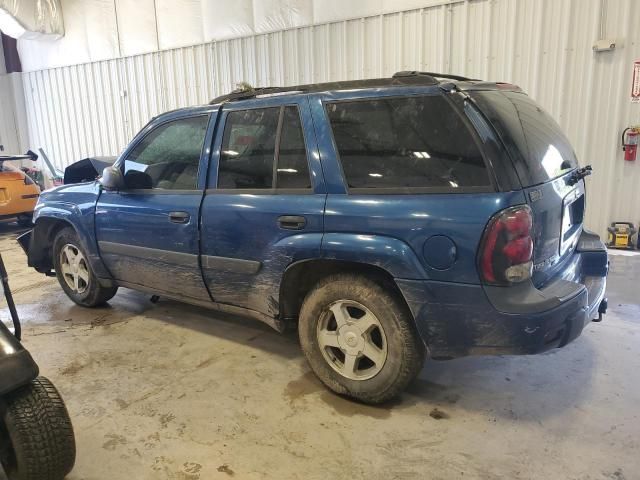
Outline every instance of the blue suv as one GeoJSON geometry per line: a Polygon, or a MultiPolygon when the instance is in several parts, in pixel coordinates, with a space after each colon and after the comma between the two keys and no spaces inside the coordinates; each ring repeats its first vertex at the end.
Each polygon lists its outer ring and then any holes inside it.
{"type": "Polygon", "coordinates": [[[42,193],[34,214],[34,229],[20,238],[32,268],[57,278],[69,298],[87,308],[105,303],[121,286],[219,310],[249,314],[280,330],[297,325],[302,349],[313,371],[331,390],[374,404],[397,396],[421,370],[425,357],[445,359],[474,354],[530,354],[565,345],[577,337],[586,324],[606,311],[607,252],[598,236],[583,229],[587,167],[579,169],[573,149],[555,121],[516,86],[422,72],[401,72],[390,78],[309,85],[285,88],[242,89],[203,106],[173,111],[151,119],[99,181],[63,186],[42,193]]]}

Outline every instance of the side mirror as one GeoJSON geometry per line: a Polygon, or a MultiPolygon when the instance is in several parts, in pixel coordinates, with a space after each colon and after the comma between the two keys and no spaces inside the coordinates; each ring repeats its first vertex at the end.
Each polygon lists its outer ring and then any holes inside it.
{"type": "Polygon", "coordinates": [[[123,189],[125,185],[124,179],[122,173],[120,169],[112,165],[108,167],[104,168],[102,175],[99,181],[105,190],[111,191],[115,191],[123,189]]]}

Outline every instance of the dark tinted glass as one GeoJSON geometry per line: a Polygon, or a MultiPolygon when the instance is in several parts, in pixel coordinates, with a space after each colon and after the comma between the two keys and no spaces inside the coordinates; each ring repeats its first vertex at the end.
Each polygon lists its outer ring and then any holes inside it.
{"type": "Polygon", "coordinates": [[[227,116],[223,139],[218,178],[218,188],[259,189],[269,189],[273,187],[273,173],[275,150],[275,144],[280,107],[259,109],[230,112],[227,116]]]}
{"type": "Polygon", "coordinates": [[[297,107],[287,106],[284,111],[279,152],[277,168],[277,188],[287,189],[292,188],[311,188],[311,185],[305,146],[303,132],[297,107]]]}
{"type": "Polygon", "coordinates": [[[490,185],[487,171],[482,157],[466,125],[445,99],[439,96],[417,96],[402,98],[382,98],[371,100],[334,103],[326,105],[339,155],[349,188],[407,188],[436,187],[457,188],[490,185]]]}
{"type": "Polygon", "coordinates": [[[496,129],[515,160],[517,173],[524,186],[530,186],[546,182],[563,174],[577,167],[575,154],[568,140],[555,120],[524,93],[486,91],[472,93],[477,103],[496,129]]]}
{"type": "Polygon", "coordinates": [[[200,116],[172,121],[162,125],[147,134],[127,157],[124,163],[125,182],[128,188],[187,189],[195,189],[197,185],[198,168],[203,144],[208,122],[208,116],[200,116]]]}

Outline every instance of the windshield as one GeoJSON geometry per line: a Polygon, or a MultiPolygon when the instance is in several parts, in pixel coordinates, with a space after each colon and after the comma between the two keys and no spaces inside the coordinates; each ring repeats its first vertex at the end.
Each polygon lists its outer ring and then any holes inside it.
{"type": "Polygon", "coordinates": [[[489,119],[505,144],[514,160],[518,175],[524,188],[546,182],[564,174],[577,167],[576,156],[568,140],[555,120],[524,93],[491,91],[479,91],[472,94],[478,105],[489,119]]]}

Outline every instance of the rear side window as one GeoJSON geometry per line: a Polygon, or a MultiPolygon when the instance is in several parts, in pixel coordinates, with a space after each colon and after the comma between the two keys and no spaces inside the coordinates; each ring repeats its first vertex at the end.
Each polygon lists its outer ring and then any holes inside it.
{"type": "Polygon", "coordinates": [[[218,178],[218,189],[310,189],[311,185],[303,133],[298,108],[294,106],[287,106],[229,112],[224,131],[218,178]]]}
{"type": "Polygon", "coordinates": [[[284,110],[283,114],[280,144],[277,166],[277,187],[285,189],[290,188],[311,188],[311,185],[305,146],[303,132],[297,107],[287,106],[284,110]]]}
{"type": "Polygon", "coordinates": [[[570,143],[555,120],[529,97],[523,93],[488,91],[472,92],[473,98],[495,128],[514,159],[517,172],[524,187],[540,184],[560,176],[577,167],[577,159],[570,143]]]}
{"type": "Polygon", "coordinates": [[[380,98],[372,100],[331,103],[326,107],[343,170],[350,189],[398,189],[431,188],[451,190],[468,187],[489,187],[491,183],[483,158],[468,127],[442,96],[413,96],[400,98],[380,98]]]}

